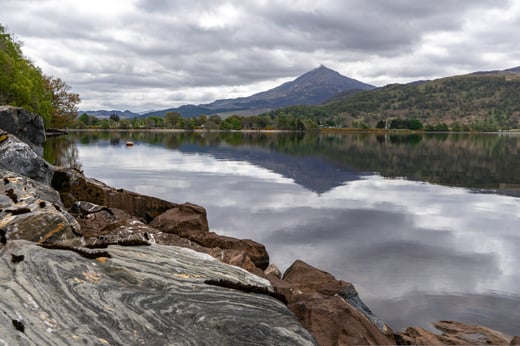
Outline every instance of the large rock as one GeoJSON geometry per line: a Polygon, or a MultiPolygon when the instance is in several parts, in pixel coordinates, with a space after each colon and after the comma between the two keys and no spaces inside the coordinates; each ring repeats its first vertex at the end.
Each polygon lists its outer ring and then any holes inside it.
{"type": "Polygon", "coordinates": [[[81,172],[71,168],[57,168],[52,181],[52,186],[60,193],[66,207],[69,208],[77,201],[85,201],[111,208],[115,208],[123,210],[136,217],[145,219],[148,222],[165,211],[178,206],[178,204],[120,189],[116,189],[105,184],[97,180],[85,177],[81,172]]]}
{"type": "Polygon", "coordinates": [[[223,264],[209,256],[186,249],[159,245],[131,247],[110,246],[101,258],[87,259],[74,252],[62,250],[48,250],[27,242],[13,241],[0,251],[0,289],[2,296],[0,303],[0,339],[6,344],[42,345],[98,344],[127,345],[147,344],[152,345],[180,344],[191,345],[315,345],[314,339],[298,322],[285,305],[266,294],[271,290],[269,283],[239,268],[223,264]],[[258,293],[245,293],[255,286],[258,293]]]}
{"type": "Polygon", "coordinates": [[[46,139],[45,134],[44,123],[42,117],[36,114],[31,113],[22,108],[10,106],[0,106],[0,129],[13,134],[26,143],[41,157],[43,154],[43,146],[42,146],[46,139]]]}
{"type": "Polygon", "coordinates": [[[157,228],[164,232],[173,233],[186,238],[192,233],[197,233],[201,232],[204,233],[209,231],[206,210],[202,207],[189,203],[184,203],[186,204],[178,205],[157,216],[150,222],[150,226],[157,228]]]}
{"type": "Polygon", "coordinates": [[[12,134],[0,130],[0,167],[20,174],[46,184],[50,184],[54,173],[54,170],[52,166],[34,152],[29,145],[23,142],[12,134]]]}
{"type": "MultiPolygon", "coordinates": [[[[396,334],[396,340],[399,345],[438,345],[442,344],[451,345],[509,345],[507,339],[503,334],[485,327],[473,325],[467,325],[459,322],[449,321],[440,321],[433,324],[436,329],[443,333],[438,334],[416,327],[409,327],[403,332],[396,334]]],[[[514,345],[514,338],[510,343],[514,345]]]]}
{"type": "Polygon", "coordinates": [[[288,307],[294,312],[301,322],[314,336],[320,345],[355,345],[359,344],[386,345],[394,343],[392,330],[379,320],[360,299],[353,285],[344,281],[337,280],[330,274],[315,268],[301,261],[296,261],[285,273],[282,280],[270,278],[277,292],[284,295],[288,302],[288,307]]]}
{"type": "Polygon", "coordinates": [[[149,225],[163,232],[176,234],[182,237],[190,240],[204,247],[209,248],[231,249],[244,251],[258,269],[264,270],[269,264],[269,256],[264,245],[253,241],[249,239],[240,239],[219,235],[213,232],[209,232],[206,217],[206,212],[203,208],[187,203],[173,208],[156,217],[149,225]]]}
{"type": "Polygon", "coordinates": [[[24,239],[45,244],[52,244],[77,238],[76,234],[79,230],[79,225],[69,213],[64,210],[58,193],[46,185],[13,172],[0,168],[0,174],[3,178],[0,182],[0,233],[1,243],[5,244],[8,240],[24,239]]]}

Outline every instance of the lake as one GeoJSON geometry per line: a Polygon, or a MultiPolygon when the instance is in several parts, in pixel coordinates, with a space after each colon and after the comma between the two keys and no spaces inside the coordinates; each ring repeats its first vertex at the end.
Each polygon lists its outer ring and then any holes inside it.
{"type": "Polygon", "coordinates": [[[195,133],[173,132],[82,132],[47,140],[45,151],[46,159],[57,164],[80,167],[85,174],[118,188],[122,188],[180,203],[188,201],[207,208],[210,229],[220,234],[242,238],[250,238],[265,244],[273,262],[283,271],[298,258],[355,285],[365,303],[396,331],[412,325],[431,329],[429,322],[445,319],[487,326],[511,335],[520,333],[520,135],[476,134],[428,134],[396,135],[313,133],[195,133]],[[127,140],[135,143],[133,147],[126,147],[127,140]]]}

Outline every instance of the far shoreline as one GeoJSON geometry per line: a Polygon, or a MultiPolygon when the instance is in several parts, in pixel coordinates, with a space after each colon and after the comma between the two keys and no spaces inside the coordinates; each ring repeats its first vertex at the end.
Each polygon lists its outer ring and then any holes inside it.
{"type": "Polygon", "coordinates": [[[418,130],[396,129],[364,129],[342,128],[325,128],[313,130],[305,130],[301,131],[272,129],[251,129],[231,130],[209,129],[190,129],[192,130],[182,129],[154,128],[132,129],[111,128],[107,129],[95,128],[72,129],[46,129],[46,135],[52,135],[56,130],[65,134],[69,132],[144,132],[167,133],[262,133],[266,134],[285,133],[314,133],[337,134],[374,134],[378,135],[395,134],[401,135],[412,134],[473,134],[520,135],[520,129],[515,129],[499,131],[431,131],[418,130]]]}

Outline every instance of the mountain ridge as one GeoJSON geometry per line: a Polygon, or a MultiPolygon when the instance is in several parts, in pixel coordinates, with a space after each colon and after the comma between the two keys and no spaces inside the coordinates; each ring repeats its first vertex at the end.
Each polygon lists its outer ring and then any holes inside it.
{"type": "Polygon", "coordinates": [[[210,103],[197,105],[187,104],[182,106],[147,112],[140,114],[128,111],[79,111],[91,115],[107,117],[114,113],[124,118],[135,117],[147,117],[151,116],[162,117],[169,112],[176,112],[187,118],[196,117],[202,114],[208,115],[217,114],[255,115],[288,106],[303,105],[318,105],[341,93],[375,89],[375,86],[342,75],[338,72],[328,68],[324,64],[303,74],[291,81],[286,82],[274,88],[244,97],[216,100],[210,103]]]}

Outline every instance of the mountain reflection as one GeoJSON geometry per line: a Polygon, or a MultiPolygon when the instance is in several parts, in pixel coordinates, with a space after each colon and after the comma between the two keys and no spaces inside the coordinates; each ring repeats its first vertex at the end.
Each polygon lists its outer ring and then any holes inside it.
{"type": "MultiPolygon", "coordinates": [[[[520,136],[510,135],[442,134],[388,134],[382,135],[366,134],[274,133],[226,133],[164,132],[83,132],[74,135],[81,144],[97,143],[96,145],[120,145],[129,140],[174,149],[184,153],[204,153],[219,159],[249,162],[254,165],[268,169],[290,179],[309,190],[322,194],[349,181],[357,180],[361,176],[376,173],[389,178],[399,177],[445,185],[490,191],[520,197],[520,136]]],[[[69,137],[49,140],[46,146],[46,157],[51,163],[73,165],[78,156],[74,152],[74,144],[69,137]]]]}

